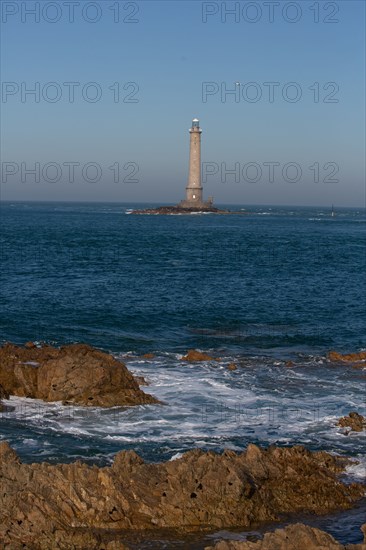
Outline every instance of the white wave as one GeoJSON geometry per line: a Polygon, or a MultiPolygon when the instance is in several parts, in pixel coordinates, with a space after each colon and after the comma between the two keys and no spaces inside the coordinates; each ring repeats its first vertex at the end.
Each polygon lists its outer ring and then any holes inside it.
{"type": "Polygon", "coordinates": [[[108,435],[104,438],[107,440],[118,441],[129,443],[132,441],[136,441],[134,438],[125,436],[116,436],[108,435]]]}
{"type": "MultiPolygon", "coordinates": [[[[94,438],[96,442],[114,441],[124,445],[160,445],[175,442],[173,452],[179,453],[188,447],[200,446],[209,447],[229,447],[239,451],[250,441],[279,444],[301,443],[314,448],[321,448],[345,455],[354,455],[362,451],[362,434],[355,433],[345,436],[337,425],[337,420],[352,410],[362,413],[363,388],[359,384],[359,371],[350,371],[348,379],[342,372],[335,371],[330,382],[328,368],[320,365],[316,368],[286,369],[281,365],[273,366],[273,361],[267,364],[263,358],[251,359],[253,365],[261,368],[243,368],[231,373],[224,365],[207,362],[198,365],[181,362],[182,354],[163,353],[148,362],[136,356],[127,363],[133,374],[145,376],[151,383],[143,390],[157,397],[165,405],[143,405],[135,407],[115,407],[108,409],[71,406],[12,396],[9,400],[4,400],[4,404],[15,408],[1,414],[2,422],[18,421],[17,430],[23,429],[25,440],[32,439],[32,429],[44,433],[46,439],[47,433],[60,433],[83,438],[94,438]]],[[[357,466],[355,472],[361,475],[362,467],[357,466]]]]}
{"type": "Polygon", "coordinates": [[[346,474],[358,480],[366,480],[366,456],[361,456],[363,457],[356,457],[356,462],[357,460],[358,464],[356,463],[349,465],[346,468],[346,474]]]}
{"type": "Polygon", "coordinates": [[[184,453],[178,452],[174,454],[170,459],[170,461],[174,461],[178,459],[182,458],[183,454],[184,453]]]}
{"type": "Polygon", "coordinates": [[[38,441],[34,439],[30,438],[26,438],[28,439],[23,439],[22,443],[23,445],[34,446],[38,444],[38,441]]]}

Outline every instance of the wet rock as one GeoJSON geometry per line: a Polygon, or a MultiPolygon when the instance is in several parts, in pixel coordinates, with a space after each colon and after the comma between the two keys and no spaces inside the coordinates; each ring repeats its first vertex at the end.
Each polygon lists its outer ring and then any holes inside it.
{"type": "Polygon", "coordinates": [[[134,379],[135,379],[139,386],[147,386],[151,384],[142,376],[140,376],[134,375],[134,379]]]}
{"type": "Polygon", "coordinates": [[[9,393],[5,390],[1,384],[0,385],[0,399],[9,399],[9,393]]]}
{"type": "Polygon", "coordinates": [[[0,384],[0,412],[6,409],[5,408],[5,407],[1,401],[1,399],[9,399],[9,394],[0,384]]]}
{"type": "Polygon", "coordinates": [[[33,349],[37,347],[35,343],[31,341],[29,341],[24,344],[25,349],[26,348],[29,349],[33,349]]]}
{"type": "Polygon", "coordinates": [[[348,416],[343,416],[345,417],[340,418],[337,424],[338,425],[342,427],[350,427],[351,431],[355,431],[360,432],[366,429],[366,418],[356,412],[352,411],[354,412],[350,412],[348,416]]]}
{"type": "Polygon", "coordinates": [[[45,401],[61,401],[65,403],[89,406],[100,406],[105,407],[157,403],[157,399],[140,390],[138,383],[133,376],[122,363],[110,355],[83,344],[77,344],[55,348],[49,346],[28,348],[7,344],[0,348],[0,383],[6,392],[11,395],[41,399],[45,401]]]}
{"type": "Polygon", "coordinates": [[[234,363],[229,363],[231,364],[227,365],[227,369],[231,371],[233,371],[237,370],[237,365],[234,363]]]}
{"type": "Polygon", "coordinates": [[[255,542],[223,541],[218,542],[212,547],[206,547],[205,550],[302,550],[366,550],[366,536],[363,543],[357,544],[344,545],[339,543],[329,534],[316,528],[297,523],[264,535],[263,539],[255,542]]]}
{"type": "Polygon", "coordinates": [[[187,355],[182,357],[182,360],[190,362],[206,361],[219,360],[205,353],[197,351],[197,350],[192,349],[187,352],[187,355]]]}
{"type": "Polygon", "coordinates": [[[183,531],[232,527],[250,527],[254,522],[280,519],[280,515],[295,512],[328,513],[332,510],[349,508],[363,496],[365,488],[360,484],[343,484],[336,474],[343,470],[348,461],[324,452],[310,452],[302,447],[261,449],[254,445],[249,445],[247,451],[240,454],[227,450],[221,455],[196,449],[186,453],[179,459],[162,463],[146,463],[133,451],[123,451],[117,454],[111,467],[100,468],[80,463],[50,465],[46,463],[22,464],[16,454],[4,441],[0,445],[0,482],[2,494],[2,505],[0,509],[0,539],[9,544],[21,541],[30,547],[44,540],[43,548],[55,548],[50,544],[56,532],[72,541],[73,546],[68,542],[59,548],[98,548],[98,532],[103,531],[106,540],[120,542],[120,530],[136,530],[160,528],[178,528],[183,531]],[[85,532],[96,540],[83,545],[75,540],[85,532]]]}
{"type": "Polygon", "coordinates": [[[356,363],[362,361],[366,361],[366,351],[358,352],[360,353],[343,354],[333,351],[332,351],[328,353],[328,360],[331,362],[343,362],[356,363]]]}
{"type": "Polygon", "coordinates": [[[141,356],[141,357],[145,359],[152,359],[156,356],[152,353],[146,353],[141,356]]]}

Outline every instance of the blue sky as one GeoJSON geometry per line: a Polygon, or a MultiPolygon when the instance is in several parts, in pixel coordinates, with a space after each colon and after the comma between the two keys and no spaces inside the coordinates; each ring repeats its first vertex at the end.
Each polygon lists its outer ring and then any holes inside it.
{"type": "Polygon", "coordinates": [[[109,0],[73,2],[74,22],[70,16],[70,2],[8,2],[2,1],[2,53],[2,172],[1,197],[5,200],[62,200],[175,203],[183,198],[187,177],[189,136],[188,131],[192,118],[197,116],[201,121],[203,170],[217,172],[205,178],[204,195],[214,195],[216,203],[365,206],[365,138],[364,133],[365,53],[365,5],[363,1],[234,2],[164,1],[121,2],[109,0]],[[23,92],[38,87],[40,97],[23,92]],[[273,83],[274,97],[269,101],[269,83],[273,83]],[[70,85],[73,81],[74,101],[70,102],[70,85]],[[237,95],[225,94],[225,90],[237,89],[237,95]],[[70,177],[70,163],[74,163],[74,178],[70,177]],[[268,3],[274,9],[271,22],[268,3]],[[118,8],[120,21],[113,21],[118,8]],[[275,171],[270,179],[270,163],[275,171]],[[224,12],[237,9],[235,15],[224,12]],[[235,168],[237,174],[226,173],[235,168]]]}

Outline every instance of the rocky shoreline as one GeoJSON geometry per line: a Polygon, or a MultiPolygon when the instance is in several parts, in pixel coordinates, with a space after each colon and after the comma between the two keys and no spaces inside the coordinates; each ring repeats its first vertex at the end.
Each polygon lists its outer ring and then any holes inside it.
{"type": "MultiPolygon", "coordinates": [[[[281,521],[285,517],[307,513],[322,515],[351,508],[365,496],[366,486],[360,483],[346,483],[341,476],[347,466],[354,463],[346,458],[332,455],[324,451],[312,452],[301,446],[283,448],[272,446],[266,449],[250,444],[240,454],[228,449],[221,454],[194,449],[173,460],[157,463],[147,463],[133,451],[122,451],[116,454],[112,466],[100,467],[88,465],[79,461],[69,464],[23,463],[8,443],[3,441],[0,445],[0,484],[2,505],[0,509],[0,543],[9,550],[28,549],[102,550],[129,549],[125,541],[131,539],[131,533],[153,532],[170,529],[183,534],[216,529],[250,528],[261,523],[281,521]]],[[[139,389],[147,382],[141,377],[135,377],[124,364],[111,355],[84,344],[74,344],[58,348],[29,342],[24,347],[7,343],[0,348],[0,399],[7,400],[12,395],[81,406],[105,407],[159,404],[159,400],[139,389]]],[[[285,528],[266,534],[262,540],[254,542],[222,541],[210,548],[217,550],[325,550],[366,550],[366,543],[341,545],[327,533],[302,524],[291,524],[285,528]]],[[[365,366],[366,353],[342,355],[330,351],[327,357],[328,364],[365,366]]],[[[347,430],[360,431],[366,428],[365,418],[354,411],[339,420],[338,426],[347,430]]],[[[192,349],[181,357],[182,363],[221,362],[220,358],[192,349]]],[[[154,359],[154,354],[145,354],[144,359],[154,359]]],[[[230,363],[228,370],[241,368],[230,363]]]]}
{"type": "Polygon", "coordinates": [[[38,548],[50,550],[54,548],[82,549],[105,548],[122,548],[121,530],[131,531],[172,528],[185,532],[216,528],[249,527],[256,522],[278,521],[283,514],[306,512],[325,514],[335,510],[351,508],[365,493],[365,486],[359,483],[346,484],[338,476],[351,461],[322,452],[311,452],[300,446],[289,448],[270,447],[266,450],[250,444],[242,454],[227,450],[220,454],[198,450],[189,451],[177,460],[160,463],[145,463],[134,451],[123,451],[116,454],[113,466],[100,468],[79,462],[53,465],[46,463],[24,464],[5,441],[0,446],[0,476],[2,496],[2,506],[0,512],[0,537],[6,548],[38,548]],[[101,545],[105,539],[115,546],[101,545]]]}
{"type": "Polygon", "coordinates": [[[330,535],[321,530],[302,524],[297,523],[290,525],[283,529],[279,529],[272,533],[266,533],[262,540],[254,542],[220,541],[212,547],[206,547],[205,550],[366,550],[366,523],[362,527],[362,531],[364,535],[364,539],[363,543],[357,544],[350,544],[344,545],[339,543],[330,535]]]}

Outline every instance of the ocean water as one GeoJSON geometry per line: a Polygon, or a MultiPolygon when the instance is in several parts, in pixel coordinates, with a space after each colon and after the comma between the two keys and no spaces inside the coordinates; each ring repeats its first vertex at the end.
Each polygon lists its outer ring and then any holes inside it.
{"type": "MultiPolygon", "coordinates": [[[[121,357],[133,373],[144,376],[151,384],[143,389],[159,398],[165,404],[106,410],[76,407],[13,397],[8,401],[9,411],[0,415],[0,438],[8,440],[24,462],[68,462],[78,459],[97,464],[109,464],[118,450],[135,449],[146,461],[173,460],[190,448],[243,450],[250,441],[265,446],[302,444],[313,450],[322,449],[352,457],[360,463],[348,468],[347,480],[365,478],[365,434],[346,432],[335,425],[337,418],[354,410],[366,415],[366,370],[331,365],[325,360],[328,350],[346,352],[366,350],[366,216],[364,209],[337,209],[335,217],[326,208],[268,207],[235,207],[240,213],[231,215],[131,216],[131,208],[151,205],[72,203],[2,203],[0,207],[0,340],[21,343],[30,340],[57,345],[83,341],[121,357]],[[181,358],[189,348],[198,348],[222,359],[187,365],[181,358]],[[225,368],[233,361],[239,366],[234,372],[225,368]],[[152,352],[155,358],[143,359],[141,354],[152,352]]],[[[336,523],[335,516],[321,525],[345,542],[359,542],[362,513],[349,512],[336,523]]]]}

